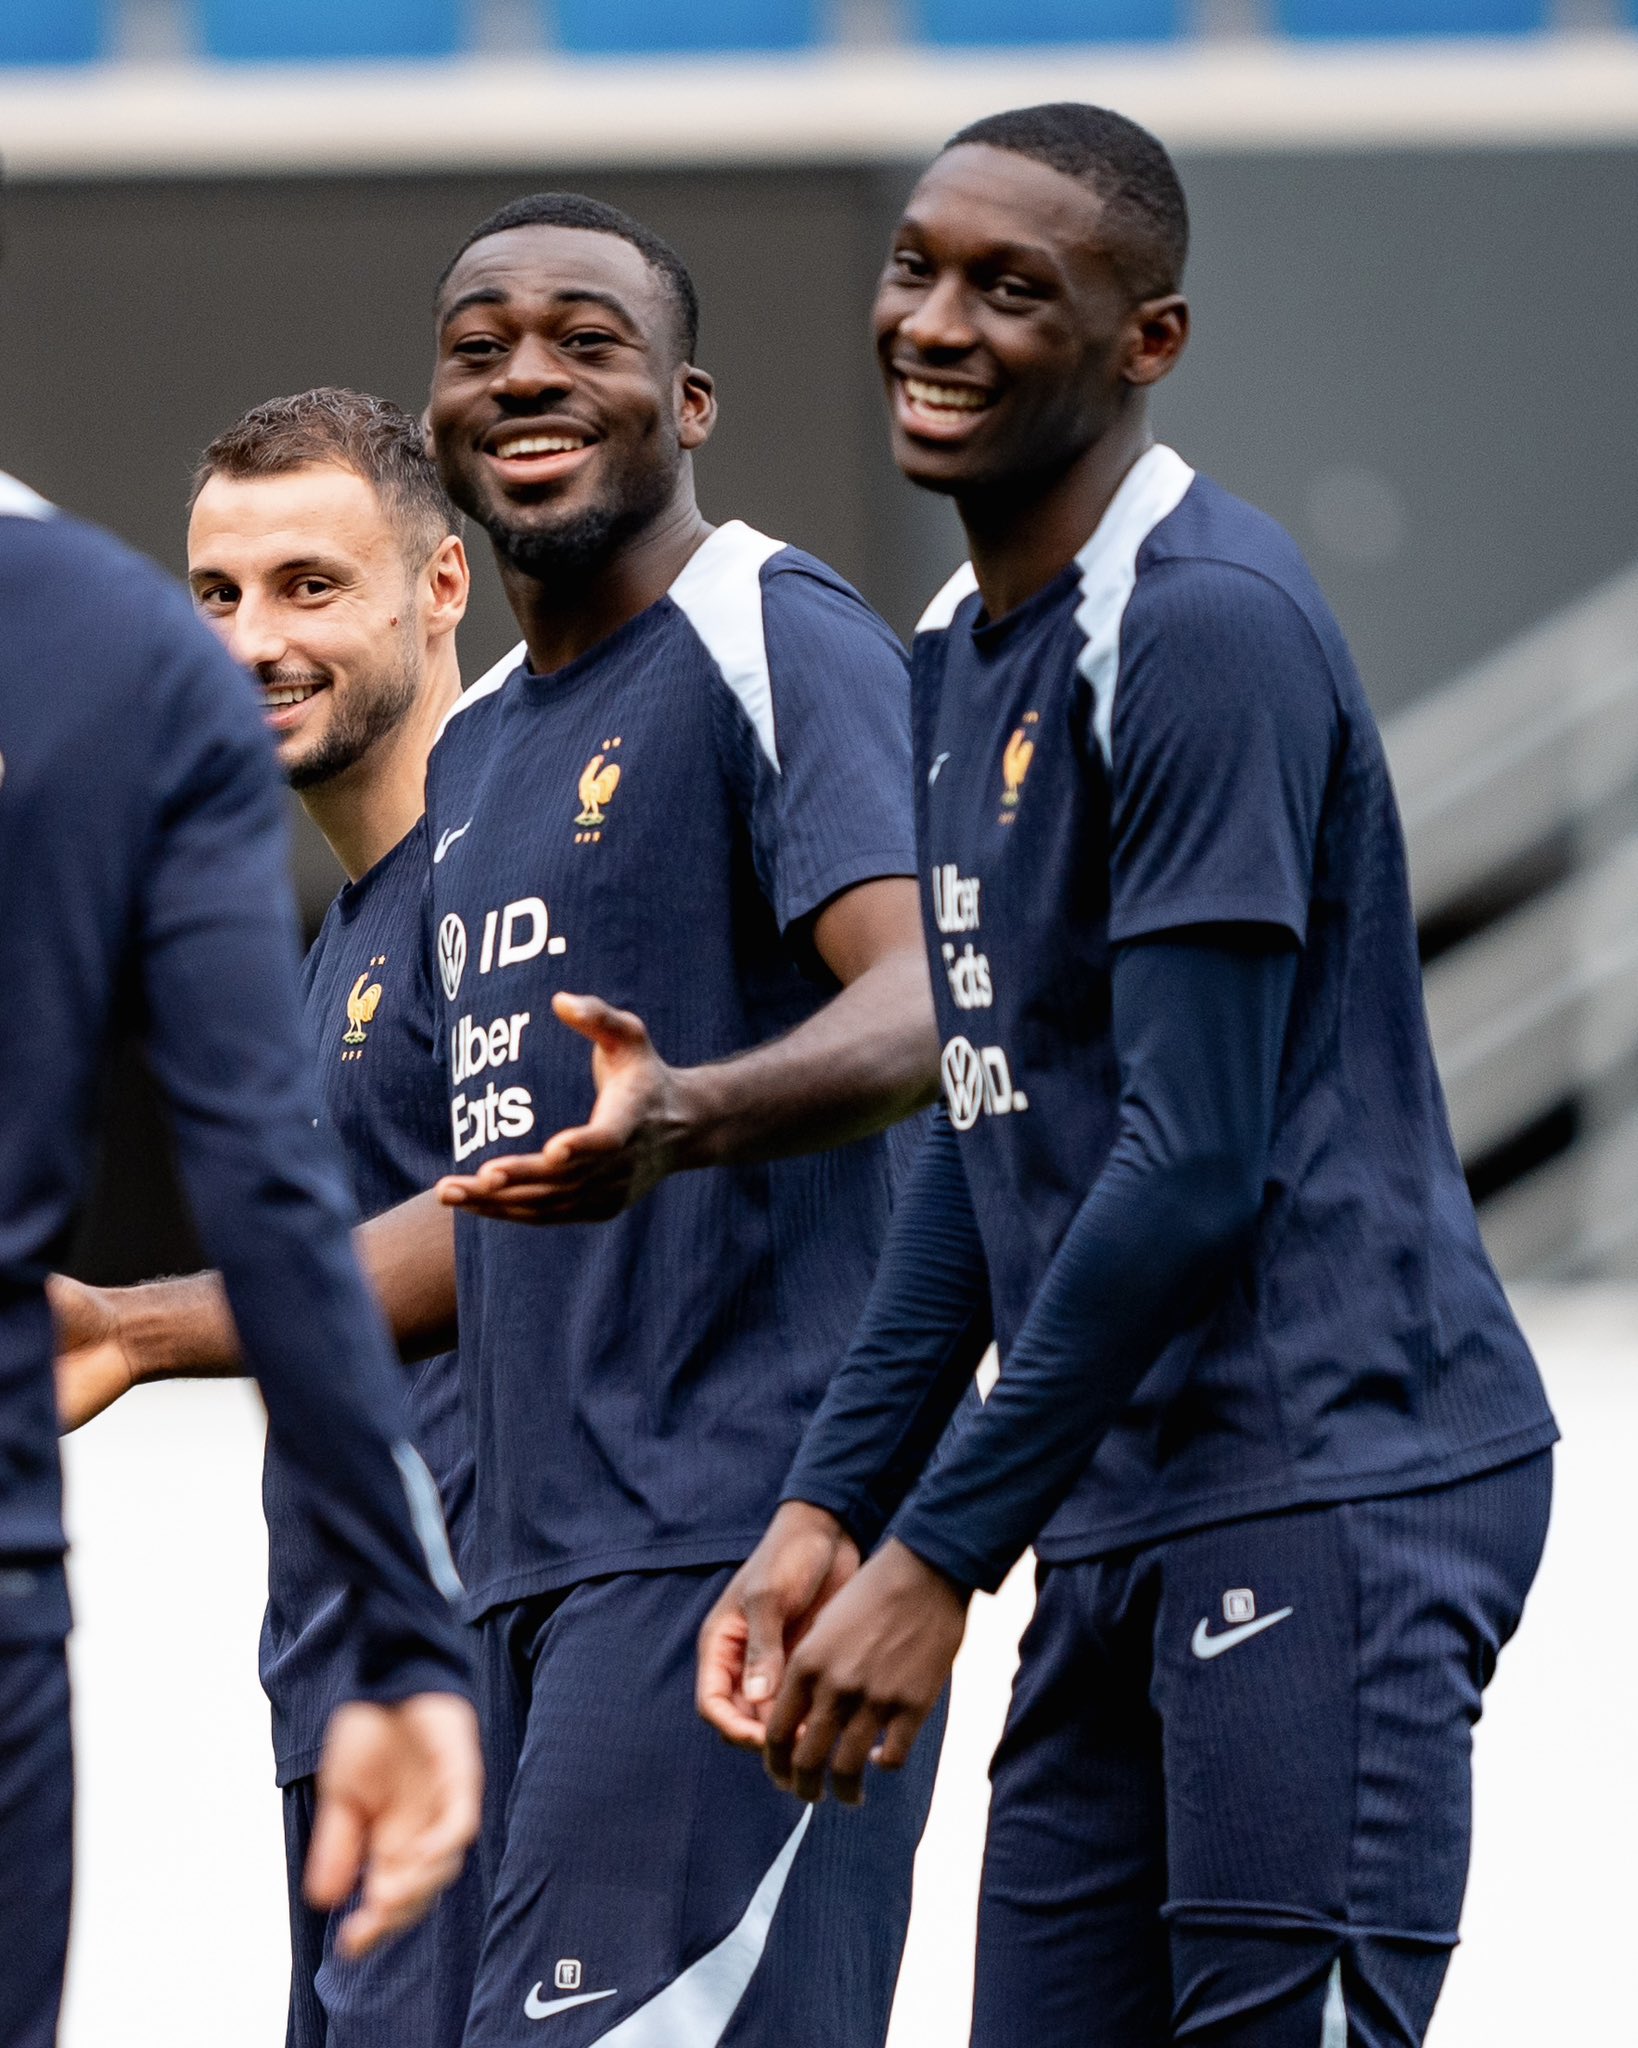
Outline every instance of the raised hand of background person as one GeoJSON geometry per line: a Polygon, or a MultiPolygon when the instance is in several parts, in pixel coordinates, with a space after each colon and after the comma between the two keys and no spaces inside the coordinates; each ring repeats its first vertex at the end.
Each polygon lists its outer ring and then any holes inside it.
{"type": "Polygon", "coordinates": [[[768,1770],[780,1786],[813,1803],[823,1798],[827,1788],[845,1805],[863,1802],[865,1766],[900,1769],[948,1680],[963,1637],[969,1595],[891,1537],[825,1607],[789,1657],[781,1689],[767,1718],[765,1748],[768,1770]]]}
{"type": "Polygon", "coordinates": [[[765,1741],[765,1723],[784,1676],[786,1656],[804,1636],[819,1613],[859,1570],[859,1550],[835,1516],[804,1502],[783,1503],[757,1547],[730,1582],[703,1625],[698,1642],[696,1704],[703,1718],[736,1746],[760,1751],[765,1741]]]}
{"type": "Polygon", "coordinates": [[[418,1922],[460,1872],[480,1820],[483,1774],[474,1709],[453,1693],[422,1693],[390,1707],[354,1701],[339,1707],[330,1721],[318,1777],[318,1801],[303,1889],[316,1910],[334,1911],[356,1892],[359,1900],[342,1925],[338,1942],[344,1954],[355,1957],[418,1922]]]}
{"type": "Polygon", "coordinates": [[[587,1124],[556,1133],[538,1153],[489,1159],[475,1174],[446,1176],[437,1186],[442,1201],[499,1220],[540,1224],[606,1221],[634,1204],[683,1163],[695,1124],[687,1103],[687,1078],[660,1059],[641,1020],[594,997],[559,994],[552,999],[558,1020],[590,1040],[597,1097],[587,1124]]]}
{"type": "Polygon", "coordinates": [[[66,1435],[101,1413],[135,1384],[138,1376],[134,1360],[123,1339],[114,1292],[84,1285],[65,1276],[53,1275],[46,1284],[55,1326],[56,1356],[54,1365],[59,1428],[66,1435]]]}

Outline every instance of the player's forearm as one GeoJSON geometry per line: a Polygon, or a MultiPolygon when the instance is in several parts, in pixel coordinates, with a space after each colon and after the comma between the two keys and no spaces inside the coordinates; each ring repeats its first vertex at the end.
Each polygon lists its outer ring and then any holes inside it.
{"type": "Polygon", "coordinates": [[[983,1412],[918,1487],[894,1523],[893,1534],[958,1585],[993,1590],[1060,1505],[1164,1348],[1192,1316],[1205,1312],[1255,1226],[1262,1198],[1268,1139],[1296,959],[1293,951],[1239,952],[1225,945],[1170,943],[1122,949],[1114,970],[1116,1040],[1123,1071],[1122,1121],[1115,1144],[1052,1260],[983,1412]]]}
{"type": "Polygon", "coordinates": [[[454,1348],[457,1324],[455,1272],[454,1213],[429,1191],[378,1215],[358,1228],[354,1239],[360,1262],[383,1311],[402,1358],[411,1362],[454,1348]]]}
{"type": "Polygon", "coordinates": [[[885,1129],[933,1101],[937,1086],[937,1039],[924,952],[919,942],[886,952],[812,1017],[784,1037],[724,1062],[682,1071],[676,1076],[685,1124],[677,1163],[689,1167],[759,1162],[843,1145],[885,1129]]]}
{"type": "MultiPolygon", "coordinates": [[[[354,1247],[405,1361],[414,1361],[453,1347],[456,1329],[453,1216],[430,1194],[415,1198],[357,1228],[354,1247]]],[[[108,1291],[106,1298],[117,1318],[119,1339],[131,1363],[133,1384],[181,1378],[244,1376],[247,1371],[239,1335],[221,1275],[208,1272],[108,1291]]]]}
{"type": "Polygon", "coordinates": [[[991,1336],[987,1270],[955,1135],[941,1111],[934,1115],[895,1215],[859,1329],[808,1431],[782,1492],[782,1499],[822,1508],[842,1522],[862,1550],[869,1549],[922,1471],[967,1391],[991,1336]]]}

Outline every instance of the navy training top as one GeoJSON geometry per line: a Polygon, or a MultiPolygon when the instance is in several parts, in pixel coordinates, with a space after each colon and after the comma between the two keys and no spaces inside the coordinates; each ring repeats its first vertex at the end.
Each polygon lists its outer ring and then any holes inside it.
{"type": "Polygon", "coordinates": [[[1031,600],[992,623],[966,570],[930,608],[912,654],[921,869],[947,1100],[982,1240],[1002,1366],[1069,1224],[1101,1171],[1117,1132],[1120,1088],[1110,1029],[1110,953],[1122,943],[1206,924],[1282,926],[1301,947],[1275,1098],[1261,1213],[1250,1245],[1203,1310],[1167,1342],[1036,1544],[1047,1561],[1079,1559],[1234,1516],[1427,1487],[1492,1468],[1547,1445],[1556,1434],[1534,1364],[1485,1252],[1450,1132],[1427,1030],[1401,832],[1380,739],[1341,633],[1293,543],[1275,524],[1156,446],[1136,463],[1077,560],[1031,600]]]}
{"type": "MultiPolygon", "coordinates": [[[[835,895],[872,878],[914,874],[907,684],[902,650],[854,592],[822,564],[735,521],[711,534],[662,599],[574,663],[548,676],[502,667],[466,694],[432,753],[427,817],[454,1165],[465,1172],[583,1122],[594,1101],[590,1046],[551,1015],[556,990],[595,994],[642,1017],[662,1058],[683,1066],[730,1057],[796,1027],[837,992],[810,942],[811,918],[835,895]]],[[[475,1525],[467,1556],[472,1612],[605,1573],[736,1561],[761,1536],[792,1454],[863,1305],[889,1213],[890,1145],[879,1137],[807,1157],[676,1174],[611,1223],[539,1228],[457,1215],[462,1362],[477,1465],[475,1525]]]]}
{"type": "MultiPolygon", "coordinates": [[[[373,1216],[423,1191],[447,1169],[447,1109],[435,1053],[437,1024],[427,912],[428,869],[423,826],[419,824],[332,903],[302,969],[305,1021],[324,1122],[340,1138],[360,1214],[373,1216]]],[[[329,1716],[343,1693],[347,1664],[345,1586],[301,1511],[299,1480],[276,1445],[269,1444],[262,1493],[269,1534],[269,1598],[260,1644],[260,1673],[272,1707],[275,1759],[280,1785],[316,1771],[329,1716]]],[[[435,1480],[456,1559],[459,1563],[471,1505],[472,1465],[461,1408],[457,1357],[447,1352],[412,1367],[408,1389],[413,1438],[435,1480]]]]}
{"type": "Polygon", "coordinates": [[[456,1588],[430,1483],[408,1444],[398,1364],[350,1249],[346,1190],[333,1147],[315,1132],[301,1041],[282,785],[253,687],[197,618],[183,590],[109,536],[62,516],[10,478],[0,478],[0,1065],[7,1087],[0,1127],[0,1636],[55,1634],[66,1624],[51,1321],[43,1281],[62,1253],[84,1190],[93,1142],[98,1071],[121,1005],[141,1027],[148,1059],[172,1112],[182,1177],[267,1402],[273,1434],[289,1449],[337,1572],[350,1585],[351,1693],[385,1700],[432,1688],[466,1692],[466,1654],[446,1601],[456,1588]]]}

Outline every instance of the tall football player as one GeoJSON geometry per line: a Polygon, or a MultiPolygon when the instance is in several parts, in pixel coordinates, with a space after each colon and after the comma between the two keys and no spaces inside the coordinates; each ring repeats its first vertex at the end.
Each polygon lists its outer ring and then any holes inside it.
{"type": "Polygon", "coordinates": [[[1516,1626],[1546,1532],[1554,1428],[1533,1363],[1480,1242],[1429,1048],[1401,836],[1379,737],[1338,626],[1288,536],[1151,437],[1147,396],[1184,349],[1185,200],[1162,146],[1116,114],[1062,104],[996,116],[960,133],[922,178],[895,233],[874,316],[898,462],[912,481],[956,500],[973,558],[926,614],[913,656],[922,911],[943,1041],[945,1104],[897,1218],[867,1315],[786,1484],[786,1505],[704,1635],[701,1704],[724,1732],[766,1751],[779,1782],[857,1796],[870,1754],[899,1765],[948,1676],[973,1588],[992,1588],[1032,1542],[1041,1585],[994,1774],[979,1937],[975,2044],[1037,2047],[1407,2048],[1422,2038],[1456,1935],[1468,1856],[1471,1728],[1498,1651],[1516,1626]],[[992,1333],[1004,1363],[989,1404],[942,1431],[992,1333]],[[848,1560],[880,1545],[839,1592],[848,1560]]]}

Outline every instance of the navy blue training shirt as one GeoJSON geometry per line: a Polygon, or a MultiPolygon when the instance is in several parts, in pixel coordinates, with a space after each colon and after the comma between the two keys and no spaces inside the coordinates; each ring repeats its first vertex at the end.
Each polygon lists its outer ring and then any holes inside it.
{"type": "MultiPolygon", "coordinates": [[[[453,1165],[465,1172],[583,1122],[594,1103],[590,1046],[551,1015],[554,992],[592,993],[643,1017],[662,1058],[684,1066],[730,1057],[796,1027],[837,991],[810,943],[813,914],[852,885],[914,871],[906,674],[898,643],[852,591],[821,564],[736,522],[712,533],[661,600],[573,664],[546,677],[520,667],[477,684],[449,719],[429,765],[428,820],[453,1165]]],[[[889,1144],[880,1137],[800,1159],[677,1174],[612,1223],[543,1228],[457,1216],[462,1360],[477,1459],[476,1522],[468,1552],[473,1611],[609,1572],[735,1561],[760,1537],[799,1436],[841,1354],[866,1297],[889,1207],[889,1144]]]]}
{"type": "MultiPolygon", "coordinates": [[[[448,1167],[448,1113],[435,1049],[438,1021],[427,919],[428,864],[421,823],[334,900],[304,964],[302,979],[306,1027],[324,1121],[341,1141],[360,1214],[371,1217],[427,1189],[448,1167]]],[[[344,1691],[347,1669],[347,1590],[302,1512],[298,1478],[276,1445],[269,1445],[262,1491],[269,1535],[269,1601],[261,1639],[261,1677],[272,1704],[276,1767],[281,1785],[317,1770],[326,1723],[344,1691]]],[[[414,1441],[436,1482],[455,1558],[459,1564],[471,1505],[472,1465],[461,1408],[457,1357],[446,1352],[411,1368],[409,1403],[414,1441]]]]}
{"type": "Polygon", "coordinates": [[[58,514],[10,478],[0,478],[0,1071],[7,1083],[0,1123],[0,1637],[59,1631],[65,1622],[51,1325],[43,1280],[62,1252],[86,1183],[100,1063],[122,1002],[142,1028],[149,1062],[171,1107],[183,1179],[268,1404],[272,1430],[299,1472],[336,1573],[350,1584],[351,1693],[387,1700],[430,1688],[466,1691],[465,1652],[445,1600],[428,1579],[429,1557],[455,1591],[430,1484],[408,1445],[398,1365],[350,1250],[347,1195],[333,1147],[315,1131],[297,1003],[295,915],[288,882],[282,787],[253,686],[194,616],[185,592],[109,537],[58,514]]]}
{"type": "MultiPolygon", "coordinates": [[[[1555,1437],[1537,1372],[1483,1248],[1453,1143],[1428,1039],[1401,834],[1379,736],[1340,632],[1293,544],[1279,528],[1157,446],[1137,462],[1076,562],[1008,617],[987,620],[969,569],[930,608],[912,655],[923,903],[943,1048],[946,1114],[970,1194],[1003,1374],[1072,1222],[1107,1165],[1121,1127],[1121,1084],[1111,1013],[1112,968],[1124,950],[1201,927],[1261,926],[1300,950],[1284,1030],[1256,1224],[1246,1248],[1181,1329],[1157,1330],[1157,1355],[1036,1541],[1047,1561],[1085,1558],[1222,1519],[1435,1485],[1510,1462],[1555,1437]]],[[[903,1510],[906,1541],[967,1556],[971,1582],[990,1582],[1001,1563],[959,1517],[1001,1415],[962,1418],[903,1510]]],[[[844,1403],[821,1416],[785,1491],[827,1505],[850,1460],[844,1403]]],[[[867,1322],[860,1346],[892,1371],[867,1322]]]]}

